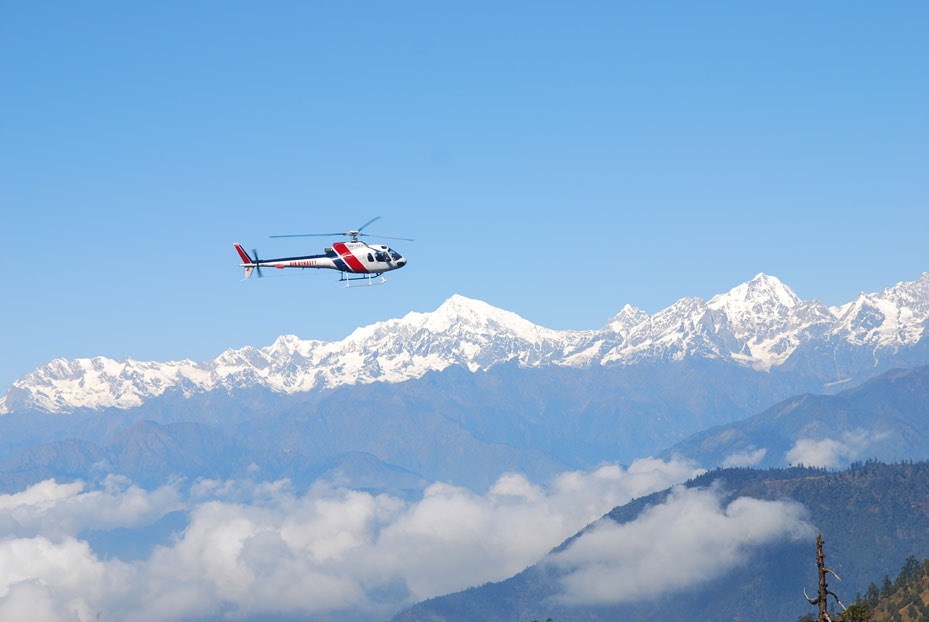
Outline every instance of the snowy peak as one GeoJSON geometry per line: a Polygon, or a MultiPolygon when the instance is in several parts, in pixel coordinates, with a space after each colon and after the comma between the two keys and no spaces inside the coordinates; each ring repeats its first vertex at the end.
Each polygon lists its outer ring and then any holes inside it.
{"type": "Polygon", "coordinates": [[[734,336],[739,339],[746,339],[751,337],[767,339],[774,333],[779,333],[795,322],[795,312],[803,303],[797,295],[777,278],[763,274],[759,274],[748,282],[738,286],[726,293],[715,296],[707,304],[707,308],[719,315],[724,316],[734,336]]]}
{"type": "Polygon", "coordinates": [[[524,319],[516,314],[493,306],[485,302],[469,298],[457,294],[446,300],[434,313],[426,314],[429,318],[428,327],[433,330],[465,327],[472,328],[492,328],[497,331],[506,332],[532,340],[541,331],[547,330],[524,319]]]}
{"type": "Polygon", "coordinates": [[[405,333],[424,331],[435,334],[473,330],[485,330],[491,327],[499,331],[515,333],[534,333],[541,328],[525,320],[516,314],[500,309],[481,301],[454,294],[433,312],[428,313],[412,312],[400,319],[391,320],[356,329],[348,339],[354,341],[363,341],[386,332],[401,331],[405,333]]]}
{"type": "Polygon", "coordinates": [[[901,282],[878,293],[867,294],[862,292],[854,301],[829,310],[839,319],[835,332],[843,336],[849,343],[896,350],[900,345],[912,345],[919,342],[924,337],[929,317],[929,274],[923,273],[918,281],[910,282],[901,282]]]}
{"type": "Polygon", "coordinates": [[[799,305],[802,301],[791,289],[775,277],[760,273],[752,279],[734,288],[724,294],[717,295],[709,301],[708,306],[713,309],[726,309],[742,315],[752,311],[757,315],[769,314],[771,309],[790,309],[799,305]]]}
{"type": "Polygon", "coordinates": [[[413,349],[428,342],[429,349],[435,353],[439,344],[446,351],[462,343],[484,342],[491,336],[497,341],[507,340],[530,343],[557,337],[560,333],[536,325],[511,312],[500,309],[481,301],[457,295],[450,298],[434,311],[429,313],[412,312],[401,318],[378,323],[355,330],[345,342],[366,347],[374,341],[384,345],[389,343],[406,350],[413,349]]]}
{"type": "Polygon", "coordinates": [[[102,357],[69,360],[57,359],[33,371],[14,383],[13,388],[0,403],[0,413],[9,412],[14,405],[9,403],[9,395],[26,394],[29,406],[52,412],[69,412],[77,408],[101,408],[106,407],[129,408],[141,405],[144,400],[162,394],[166,388],[177,386],[181,377],[197,375],[195,364],[190,361],[180,361],[161,363],[136,361],[132,359],[115,360],[102,357]]]}
{"type": "Polygon", "coordinates": [[[607,323],[607,327],[611,330],[622,335],[627,335],[632,329],[648,320],[649,315],[644,311],[626,304],[620,313],[615,316],[607,323]]]}
{"type": "Polygon", "coordinates": [[[548,329],[532,323],[514,313],[497,308],[484,302],[456,295],[446,301],[433,313],[410,313],[401,319],[383,322],[355,331],[347,341],[357,347],[380,352],[378,363],[383,367],[385,363],[400,374],[399,369],[416,369],[416,376],[431,370],[441,370],[452,365],[461,365],[473,371],[489,368],[503,362],[514,360],[523,365],[533,366],[548,363],[552,357],[566,356],[577,340],[578,333],[548,329]]]}
{"type": "Polygon", "coordinates": [[[824,306],[814,301],[804,302],[786,285],[775,277],[761,273],[748,282],[734,288],[725,294],[718,295],[709,301],[708,306],[712,311],[724,317],[720,328],[734,341],[743,345],[732,353],[733,357],[755,368],[764,370],[783,363],[803,340],[803,334],[816,330],[816,326],[831,323],[834,319],[824,306]]]}
{"type": "Polygon", "coordinates": [[[430,315],[460,319],[482,320],[490,318],[509,317],[524,321],[518,315],[501,309],[479,300],[456,294],[445,301],[430,315]]]}

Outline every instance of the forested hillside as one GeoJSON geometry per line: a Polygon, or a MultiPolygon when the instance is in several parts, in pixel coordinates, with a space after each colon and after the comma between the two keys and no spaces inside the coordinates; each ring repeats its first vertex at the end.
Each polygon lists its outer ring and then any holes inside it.
{"type": "MultiPolygon", "coordinates": [[[[557,622],[624,619],[631,622],[661,619],[730,622],[737,620],[795,620],[811,611],[802,590],[814,595],[817,585],[815,531],[810,537],[774,542],[753,549],[743,562],[722,575],[708,577],[685,586],[670,586],[651,597],[620,597],[624,586],[615,584],[616,599],[592,605],[566,603],[563,597],[565,570],[550,560],[583,538],[587,529],[557,548],[549,558],[508,580],[421,603],[398,616],[395,620],[456,622],[474,619],[476,613],[481,620],[544,620],[550,617],[557,622]]],[[[854,602],[858,594],[866,594],[875,577],[895,574],[909,557],[929,557],[929,463],[886,464],[866,461],[841,472],[798,467],[778,470],[725,469],[710,472],[687,483],[685,489],[717,491],[722,508],[742,498],[774,501],[793,500],[805,508],[808,523],[821,533],[826,541],[827,565],[843,579],[831,587],[847,604],[854,602]]],[[[629,526],[680,493],[669,490],[635,500],[612,511],[601,520],[629,526]]],[[[656,551],[661,547],[661,533],[652,544],[656,551]]]]}
{"type": "MultiPolygon", "coordinates": [[[[866,592],[857,603],[863,612],[871,615],[871,622],[921,622],[929,620],[929,557],[920,563],[914,555],[906,559],[895,580],[891,581],[889,576],[885,575],[880,586],[872,582],[866,592]]],[[[844,617],[847,622],[853,622],[848,615],[844,617]]]]}

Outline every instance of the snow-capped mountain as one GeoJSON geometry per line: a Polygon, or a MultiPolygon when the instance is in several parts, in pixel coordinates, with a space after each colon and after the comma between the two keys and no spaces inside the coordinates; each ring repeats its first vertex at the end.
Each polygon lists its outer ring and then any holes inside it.
{"type": "MultiPolygon", "coordinates": [[[[766,373],[778,369],[804,345],[831,344],[826,350],[835,353],[838,343],[872,366],[922,342],[929,319],[929,273],[914,282],[903,282],[876,294],[862,294],[849,304],[829,308],[815,301],[803,301],[777,278],[763,274],[708,301],[688,297],[653,315],[628,305],[600,330],[560,331],[540,327],[510,312],[459,295],[453,296],[432,313],[416,313],[360,328],[339,342],[323,342],[282,335],[269,347],[228,350],[213,360],[199,363],[187,360],[163,363],[101,358],[68,360],[56,359],[16,381],[0,401],[0,414],[28,410],[68,412],[83,408],[132,408],[169,391],[187,396],[202,392],[262,387],[278,393],[296,393],[353,384],[406,381],[456,365],[476,372],[510,361],[524,367],[560,366],[579,368],[594,366],[629,366],[644,362],[679,361],[692,357],[718,359],[766,373]]],[[[823,382],[844,380],[837,376],[823,382]]]]}

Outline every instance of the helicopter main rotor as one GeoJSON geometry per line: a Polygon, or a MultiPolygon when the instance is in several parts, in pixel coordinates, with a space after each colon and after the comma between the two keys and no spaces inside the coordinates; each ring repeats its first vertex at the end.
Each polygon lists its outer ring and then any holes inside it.
{"type": "Polygon", "coordinates": [[[302,237],[321,237],[344,236],[350,237],[352,242],[358,242],[358,237],[375,237],[384,239],[388,239],[408,241],[413,241],[412,239],[363,233],[362,232],[367,226],[380,219],[379,216],[370,220],[357,229],[342,232],[320,233],[291,234],[277,235],[272,235],[268,237],[275,238],[302,237]]]}

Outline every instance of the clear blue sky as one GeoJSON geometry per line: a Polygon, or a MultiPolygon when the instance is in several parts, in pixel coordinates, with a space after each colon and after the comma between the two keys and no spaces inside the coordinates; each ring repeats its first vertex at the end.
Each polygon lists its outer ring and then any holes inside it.
{"type": "Polygon", "coordinates": [[[280,333],[325,340],[342,339],[355,327],[436,307],[454,293],[477,298],[554,329],[597,328],[628,303],[654,313],[684,296],[710,297],[764,272],[779,277],[801,296],[836,305],[929,271],[929,5],[923,2],[582,2],[22,2],[0,1],[0,238],[4,255],[0,347],[0,393],[16,378],[56,357],[130,357],[143,360],[211,359],[228,347],[269,345],[280,333]],[[320,251],[326,239],[270,240],[268,235],[354,228],[375,216],[383,217],[370,231],[417,240],[394,243],[411,261],[383,287],[343,291],[334,272],[269,271],[268,278],[243,283],[232,243],[238,241],[267,257],[320,251]]]}

